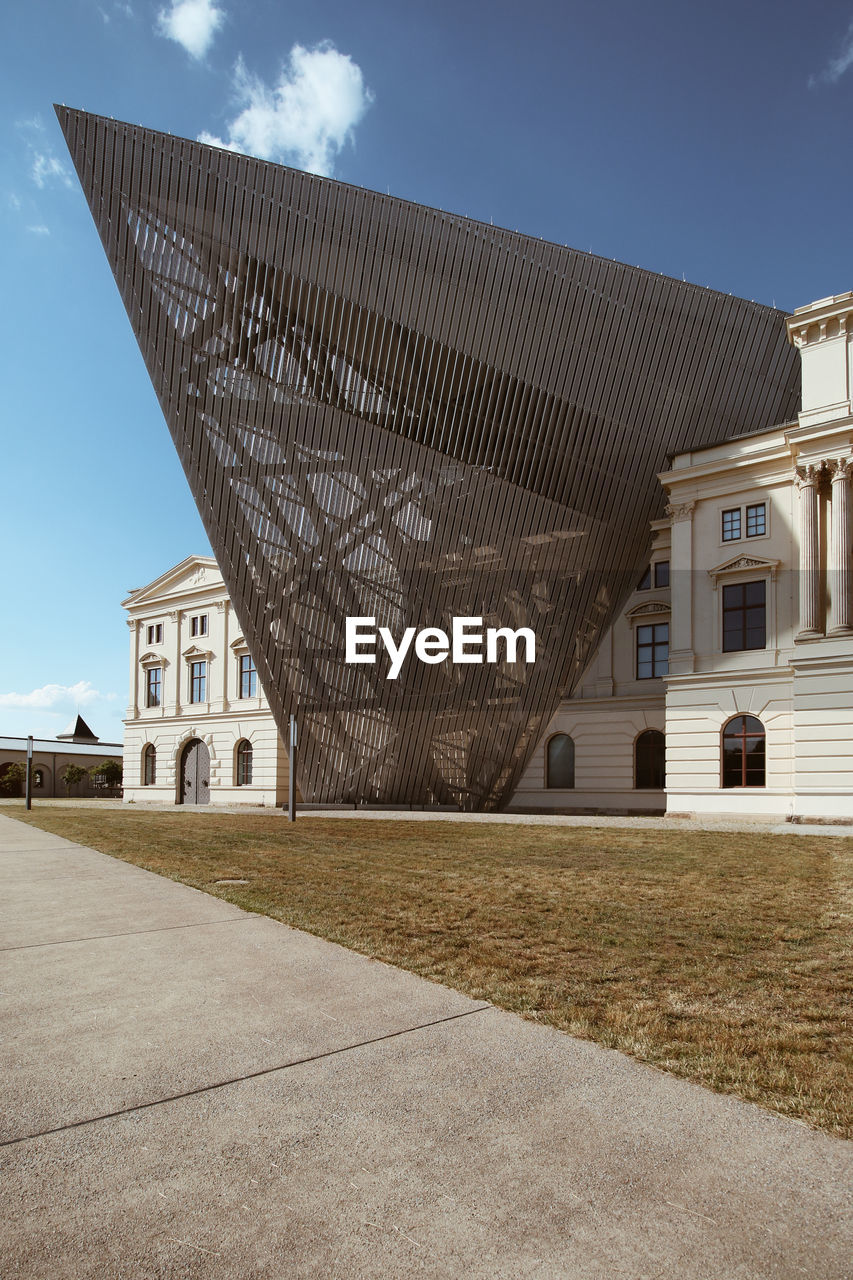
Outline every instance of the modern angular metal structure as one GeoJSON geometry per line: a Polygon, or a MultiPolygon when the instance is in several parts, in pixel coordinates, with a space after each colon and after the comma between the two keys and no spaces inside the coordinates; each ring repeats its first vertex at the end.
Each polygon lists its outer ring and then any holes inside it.
{"type": "Polygon", "coordinates": [[[650,519],[661,514],[656,474],[671,453],[793,417],[798,405],[799,372],[781,312],[443,212],[79,111],[57,108],[59,120],[155,389],[281,731],[293,711],[300,723],[300,785],[306,798],[498,807],[507,799],[561,697],[572,690],[597,642],[646,562],[650,519]],[[373,666],[344,663],[345,617],[371,616],[399,637],[406,626],[449,628],[452,616],[482,616],[485,626],[532,627],[537,637],[537,662],[426,665],[411,656],[393,681],[382,658],[373,666]]]}

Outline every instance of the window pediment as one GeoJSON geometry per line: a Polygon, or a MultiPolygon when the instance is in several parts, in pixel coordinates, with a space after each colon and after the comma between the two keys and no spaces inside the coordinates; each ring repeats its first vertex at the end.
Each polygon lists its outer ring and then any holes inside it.
{"type": "Polygon", "coordinates": [[[751,555],[742,554],[728,560],[717,566],[708,570],[709,575],[716,583],[721,577],[747,572],[754,574],[764,572],[774,577],[780,563],[779,559],[771,560],[751,555]]]}
{"type": "Polygon", "coordinates": [[[202,660],[212,661],[214,654],[209,650],[203,650],[196,645],[192,645],[182,651],[182,656],[185,661],[202,660]]]}
{"type": "Polygon", "coordinates": [[[139,660],[140,665],[144,668],[155,667],[164,667],[168,665],[168,661],[163,655],[149,651],[142,655],[139,660]]]}
{"type": "Polygon", "coordinates": [[[230,643],[229,647],[235,654],[244,653],[248,653],[248,646],[242,634],[230,643]]]}
{"type": "Polygon", "coordinates": [[[660,601],[645,601],[626,612],[625,617],[632,626],[639,621],[653,617],[662,621],[671,615],[671,606],[668,602],[660,601]]]}

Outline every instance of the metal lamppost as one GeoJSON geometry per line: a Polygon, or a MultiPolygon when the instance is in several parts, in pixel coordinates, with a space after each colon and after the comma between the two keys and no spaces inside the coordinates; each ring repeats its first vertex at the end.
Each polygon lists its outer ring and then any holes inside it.
{"type": "Polygon", "coordinates": [[[296,804],[295,795],[296,781],[297,724],[295,715],[291,715],[289,723],[289,792],[288,817],[290,822],[295,822],[296,816],[296,804]]]}
{"type": "Polygon", "coordinates": [[[29,735],[27,739],[27,755],[26,770],[25,793],[25,800],[26,810],[31,810],[32,796],[32,767],[33,745],[33,736],[29,735]]]}

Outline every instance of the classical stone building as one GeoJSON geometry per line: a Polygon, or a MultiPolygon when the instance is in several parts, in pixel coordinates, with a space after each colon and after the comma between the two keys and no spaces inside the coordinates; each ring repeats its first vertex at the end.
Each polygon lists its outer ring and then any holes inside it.
{"type": "MultiPolygon", "coordinates": [[[[853,628],[851,624],[850,472],[853,465],[853,292],[802,307],[788,320],[789,335],[802,355],[803,405],[798,420],[677,454],[659,478],[667,498],[666,517],[653,522],[650,565],[592,656],[574,694],[563,701],[533,753],[508,807],[568,811],[696,813],[826,820],[853,818],[853,628]]],[[[132,700],[125,751],[125,795],[130,797],[283,803],[287,787],[287,759],[245,643],[214,560],[191,558],[130,598],[132,700]],[[210,754],[209,788],[188,793],[184,773],[205,750],[210,754]],[[240,743],[251,748],[251,781],[240,780],[240,743]]]]}
{"type": "Polygon", "coordinates": [[[853,818],[853,630],[851,626],[851,560],[850,477],[853,460],[853,292],[799,308],[788,321],[789,336],[802,356],[802,409],[796,421],[676,455],[660,478],[668,498],[667,519],[655,522],[651,565],[590,662],[577,694],[561,705],[513,797],[513,806],[610,810],[666,809],[667,813],[760,814],[804,820],[853,818]]]}
{"type": "Polygon", "coordinates": [[[215,560],[193,555],[146,586],[132,592],[124,602],[130,634],[130,698],[125,725],[124,800],[200,804],[206,803],[272,805],[284,803],[288,790],[288,761],[253,662],[215,560]]]}

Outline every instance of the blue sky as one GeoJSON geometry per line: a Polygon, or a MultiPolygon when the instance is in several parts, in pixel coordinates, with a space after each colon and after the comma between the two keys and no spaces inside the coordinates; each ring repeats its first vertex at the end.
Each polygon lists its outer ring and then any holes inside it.
{"type": "Polygon", "coordinates": [[[4,620],[0,677],[0,733],[54,736],[80,710],[102,740],[120,740],[127,697],[127,634],[120,600],[189,554],[210,551],[51,110],[55,101],[189,137],[202,136],[367,186],[788,309],[851,287],[853,2],[804,5],[784,0],[687,4],[680,0],[591,4],[465,0],[406,3],[330,0],[33,0],[17,6],[5,32],[0,185],[3,261],[2,527],[4,620]]]}

